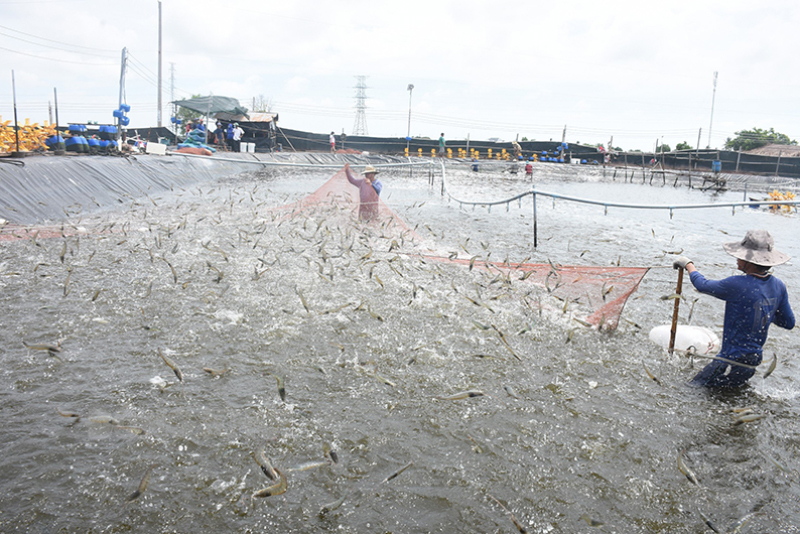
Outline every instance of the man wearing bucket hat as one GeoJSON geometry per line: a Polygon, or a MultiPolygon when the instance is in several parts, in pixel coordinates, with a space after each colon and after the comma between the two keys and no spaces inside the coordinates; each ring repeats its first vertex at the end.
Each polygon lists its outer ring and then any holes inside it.
{"type": "Polygon", "coordinates": [[[726,301],[723,332],[722,347],[717,357],[694,377],[691,384],[712,387],[734,387],[742,385],[755,374],[755,368],[762,362],[762,349],[767,337],[769,325],[773,323],[783,328],[792,329],[795,325],[795,318],[789,303],[787,290],[785,284],[769,272],[771,267],[787,262],[790,257],[774,249],[774,240],[770,233],[764,230],[750,230],[741,241],[724,244],[725,251],[737,259],[737,268],[745,274],[718,280],[708,280],[696,269],[692,261],[684,256],[677,258],[673,265],[675,269],[685,268],[690,274],[691,282],[698,291],[726,301]]]}
{"type": "Polygon", "coordinates": [[[379,171],[374,166],[367,166],[361,173],[365,178],[358,178],[354,177],[348,163],[345,166],[345,172],[349,182],[359,188],[359,218],[363,220],[370,220],[376,218],[379,212],[379,196],[382,189],[382,183],[375,178],[379,171]]]}

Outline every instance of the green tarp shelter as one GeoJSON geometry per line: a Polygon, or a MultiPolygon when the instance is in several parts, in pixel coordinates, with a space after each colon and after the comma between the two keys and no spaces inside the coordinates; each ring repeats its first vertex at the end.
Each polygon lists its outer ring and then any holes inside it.
{"type": "MultiPolygon", "coordinates": [[[[196,112],[204,114],[206,118],[206,125],[209,126],[209,116],[218,113],[228,113],[248,117],[247,108],[241,106],[238,100],[234,98],[221,96],[214,96],[213,95],[184,100],[174,101],[172,103],[178,106],[186,108],[196,112]]],[[[206,143],[208,138],[208,126],[205,133],[206,143]]]]}
{"type": "Polygon", "coordinates": [[[221,96],[204,96],[185,100],[173,101],[172,103],[178,106],[183,107],[207,116],[221,112],[247,116],[248,109],[241,106],[238,100],[234,98],[221,96]]]}

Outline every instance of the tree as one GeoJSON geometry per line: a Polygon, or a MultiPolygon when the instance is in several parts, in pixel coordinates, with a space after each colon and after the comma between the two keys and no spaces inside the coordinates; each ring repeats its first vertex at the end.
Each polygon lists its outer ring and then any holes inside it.
{"type": "Polygon", "coordinates": [[[749,151],[769,144],[798,145],[797,140],[791,140],[787,135],[777,132],[772,128],[768,130],[763,130],[756,127],[751,130],[744,130],[736,132],[737,137],[733,139],[727,138],[725,145],[725,149],[749,151]]]}
{"type": "Polygon", "coordinates": [[[681,142],[676,145],[676,150],[691,150],[693,147],[686,142],[684,141],[685,142],[681,142]]]}
{"type": "Polygon", "coordinates": [[[264,94],[257,97],[253,97],[252,102],[252,107],[251,111],[256,112],[271,112],[273,105],[272,99],[265,98],[264,94]]]}
{"type": "Polygon", "coordinates": [[[658,152],[669,152],[671,151],[671,147],[667,144],[662,143],[658,148],[658,152]]]}
{"type": "MultiPolygon", "coordinates": [[[[183,125],[187,124],[189,121],[205,117],[200,113],[187,108],[179,106],[176,114],[177,118],[181,119],[183,125]]],[[[193,94],[191,98],[198,98],[204,95],[197,94],[193,94]]]]}

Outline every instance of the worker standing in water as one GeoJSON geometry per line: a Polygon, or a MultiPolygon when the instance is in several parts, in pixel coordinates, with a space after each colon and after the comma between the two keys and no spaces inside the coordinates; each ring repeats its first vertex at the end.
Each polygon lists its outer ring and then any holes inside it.
{"type": "Polygon", "coordinates": [[[755,373],[755,368],[762,363],[762,349],[767,337],[769,327],[772,323],[790,330],[795,327],[795,318],[789,302],[787,288],[783,282],[769,272],[772,267],[787,262],[790,257],[774,249],[774,240],[770,233],[764,230],[750,230],[740,242],[724,244],[725,251],[737,259],[737,268],[745,274],[733,276],[720,280],[707,280],[695,267],[693,262],[685,256],[678,257],[672,265],[677,269],[686,269],[693,285],[699,292],[708,294],[726,301],[723,331],[722,347],[715,359],[696,375],[692,381],[693,385],[712,387],[734,387],[744,385],[755,373]]]}
{"type": "Polygon", "coordinates": [[[368,166],[360,173],[364,178],[357,178],[353,175],[348,163],[345,166],[345,172],[349,182],[359,188],[359,219],[367,221],[377,218],[379,214],[379,196],[382,189],[382,183],[375,178],[379,171],[374,166],[368,166]]]}

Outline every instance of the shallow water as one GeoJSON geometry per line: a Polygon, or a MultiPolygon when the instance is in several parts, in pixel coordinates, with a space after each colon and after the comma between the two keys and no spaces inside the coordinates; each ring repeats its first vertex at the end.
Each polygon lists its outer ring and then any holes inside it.
{"type": "MultiPolygon", "coordinates": [[[[511,517],[488,496],[498,498],[530,532],[594,532],[581,515],[603,522],[608,532],[703,532],[702,512],[722,531],[750,512],[758,511],[740,532],[798,532],[798,509],[798,335],[773,327],[764,354],[780,356],[777,370],[765,381],[761,370],[742,391],[712,394],[685,385],[702,363],[670,357],[646,338],[651,327],[671,321],[672,302],[659,299],[675,291],[674,252],[683,250],[709,278],[733,275],[735,263],[721,248],[756,226],[770,229],[780,250],[799,258],[795,216],[726,208],[669,213],[596,207],[537,199],[538,250],[532,250],[532,200],[504,209],[462,209],[440,196],[440,177],[430,187],[425,172],[385,171],[383,199],[420,235],[417,240],[314,214],[285,219],[271,209],[315,191],[332,173],[270,170],[174,190],[116,211],[99,212],[80,221],[89,232],[72,237],[4,242],[0,250],[0,286],[6,311],[0,320],[0,344],[3,429],[0,489],[0,530],[118,532],[136,529],[167,531],[514,532],[511,517]],[[617,331],[599,331],[579,325],[542,291],[519,283],[493,284],[484,270],[419,261],[419,252],[543,262],[652,267],[627,304],[617,331]],[[250,455],[262,449],[288,478],[287,493],[251,502],[250,494],[271,484],[250,455]],[[730,408],[750,405],[766,419],[734,427],[730,408]],[[338,463],[301,471],[291,468],[323,459],[325,443],[337,451],[338,463]],[[54,343],[61,338],[63,350],[55,358],[21,343],[54,343]],[[144,435],[89,419],[102,414],[147,431],[144,435]],[[676,468],[679,450],[701,483],[696,487],[676,468]],[[156,465],[145,493],[126,505],[147,468],[156,465]],[[452,401],[436,398],[467,390],[481,390],[488,395],[452,401]],[[493,330],[481,330],[475,322],[498,327],[522,362],[515,359],[493,330]],[[159,348],[182,369],[182,384],[157,354],[159,348]],[[493,309],[475,306],[464,297],[479,294],[493,309]],[[323,515],[320,508],[344,496],[342,506],[323,515]],[[526,305],[524,297],[545,302],[544,313],[526,305]],[[275,374],[285,380],[286,402],[279,397],[275,374]],[[82,414],[80,421],[60,416],[57,410],[82,414]],[[228,369],[215,379],[202,368],[228,369]],[[646,377],[643,359],[662,385],[646,377]],[[396,478],[383,480],[410,462],[414,463],[396,478]],[[404,254],[388,251],[394,238],[404,254]]],[[[740,193],[711,195],[696,190],[604,181],[600,169],[568,169],[542,163],[534,176],[537,188],[585,197],[656,203],[741,200],[740,193]]],[[[501,172],[472,173],[454,165],[447,168],[450,192],[466,200],[499,200],[528,189],[525,177],[501,172]]],[[[702,295],[693,307],[691,323],[721,331],[723,303],[702,295]]],[[[797,311],[797,268],[787,264],[776,269],[797,311]]],[[[686,279],[680,317],[685,324],[695,293],[686,279]]]]}

